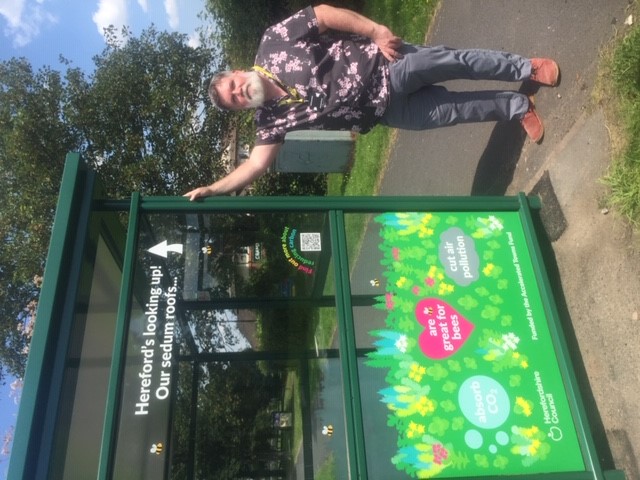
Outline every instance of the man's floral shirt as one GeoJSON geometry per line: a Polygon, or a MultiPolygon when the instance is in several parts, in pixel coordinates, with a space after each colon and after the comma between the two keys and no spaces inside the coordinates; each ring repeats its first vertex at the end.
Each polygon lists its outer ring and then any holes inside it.
{"type": "Polygon", "coordinates": [[[305,102],[286,104],[279,99],[267,102],[256,110],[257,137],[256,144],[283,143],[286,132],[293,130],[323,129],[328,130],[349,130],[364,133],[370,130],[384,114],[389,98],[389,68],[377,45],[367,38],[348,34],[335,33],[319,34],[317,18],[312,7],[308,7],[266,30],[257,53],[255,64],[267,70],[285,85],[295,88],[305,102]],[[319,93],[323,99],[323,107],[314,109],[310,98],[319,93]]]}

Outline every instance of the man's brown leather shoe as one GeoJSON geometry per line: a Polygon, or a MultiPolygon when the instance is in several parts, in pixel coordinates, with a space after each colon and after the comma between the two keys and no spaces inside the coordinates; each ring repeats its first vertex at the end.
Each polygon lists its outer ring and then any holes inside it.
{"type": "Polygon", "coordinates": [[[554,60],[543,58],[532,58],[531,61],[532,66],[530,80],[544,85],[553,87],[558,85],[559,77],[559,69],[558,65],[554,60]]]}
{"type": "Polygon", "coordinates": [[[523,128],[530,139],[536,143],[541,141],[544,134],[544,128],[540,118],[536,112],[532,96],[529,99],[529,106],[528,110],[520,121],[523,128]]]}

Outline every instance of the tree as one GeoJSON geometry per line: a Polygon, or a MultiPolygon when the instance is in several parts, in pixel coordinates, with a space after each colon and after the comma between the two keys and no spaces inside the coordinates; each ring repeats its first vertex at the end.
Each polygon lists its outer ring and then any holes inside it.
{"type": "Polygon", "coordinates": [[[246,69],[252,66],[259,42],[265,29],[270,25],[285,18],[291,11],[286,1],[278,0],[245,0],[240,9],[236,0],[207,0],[206,9],[214,17],[218,30],[217,35],[223,47],[224,57],[227,64],[237,68],[246,69]]]}
{"type": "Polygon", "coordinates": [[[198,426],[196,442],[196,454],[197,478],[211,478],[232,480],[246,477],[240,474],[264,460],[264,453],[270,450],[266,441],[267,433],[273,430],[263,421],[264,417],[269,418],[269,407],[272,401],[281,395],[282,386],[278,376],[262,373],[255,362],[239,361],[206,363],[206,373],[200,382],[198,404],[198,426]]]}
{"type": "Polygon", "coordinates": [[[360,11],[364,4],[364,0],[317,0],[310,2],[306,0],[243,0],[242,8],[238,8],[237,0],[207,0],[205,7],[208,13],[213,16],[218,27],[218,40],[223,47],[224,56],[226,63],[234,68],[244,69],[253,66],[253,61],[261,38],[266,28],[284,19],[293,13],[311,4],[327,3],[336,6],[360,11]]]}
{"type": "MultiPolygon", "coordinates": [[[[65,155],[76,146],[71,132],[64,120],[61,109],[64,86],[60,74],[46,67],[35,73],[25,59],[13,59],[0,65],[0,200],[2,207],[0,214],[0,306],[1,310],[0,327],[4,341],[0,345],[0,358],[5,369],[11,373],[20,376],[25,368],[28,339],[16,326],[17,322],[25,323],[30,315],[27,308],[37,298],[38,286],[33,281],[34,276],[42,273],[65,155]]],[[[0,368],[0,379],[4,372],[0,368]]]]}
{"type": "Polygon", "coordinates": [[[152,27],[134,39],[125,31],[126,44],[122,45],[112,33],[103,53],[94,58],[96,69],[90,84],[86,84],[78,75],[69,78],[74,91],[67,110],[70,122],[77,127],[84,142],[83,152],[107,183],[108,193],[128,196],[133,190],[151,194],[181,194],[195,186],[210,182],[224,172],[218,160],[227,143],[227,134],[233,116],[215,109],[207,108],[207,80],[212,68],[214,52],[205,47],[193,48],[187,45],[187,37],[176,33],[159,32],[152,27]]]}
{"type": "Polygon", "coordinates": [[[26,323],[32,315],[40,288],[32,279],[43,272],[66,152],[79,151],[105,181],[108,195],[126,197],[136,190],[146,194],[180,194],[198,185],[210,182],[225,172],[220,160],[234,116],[207,107],[206,92],[207,80],[218,61],[219,53],[206,46],[194,48],[187,45],[187,36],[159,31],[152,27],[134,39],[125,29],[123,42],[117,42],[115,32],[111,30],[108,44],[102,53],[94,58],[96,70],[90,76],[61,59],[67,71],[59,72],[49,67],[34,71],[26,59],[13,59],[0,63],[0,259],[0,331],[4,340],[0,345],[0,381],[4,372],[23,376],[29,337],[16,328],[16,323],[26,323]]]}

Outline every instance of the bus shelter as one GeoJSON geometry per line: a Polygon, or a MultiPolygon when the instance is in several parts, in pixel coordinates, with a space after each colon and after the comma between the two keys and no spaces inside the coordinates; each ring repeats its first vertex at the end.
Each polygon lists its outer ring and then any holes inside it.
{"type": "Polygon", "coordinates": [[[577,480],[625,478],[621,471],[604,471],[597,454],[538,241],[535,198],[517,197],[215,198],[190,203],[185,198],[145,197],[135,193],[127,200],[104,199],[97,176],[74,154],[68,155],[24,386],[9,473],[9,479],[312,479],[481,478],[577,480]]]}

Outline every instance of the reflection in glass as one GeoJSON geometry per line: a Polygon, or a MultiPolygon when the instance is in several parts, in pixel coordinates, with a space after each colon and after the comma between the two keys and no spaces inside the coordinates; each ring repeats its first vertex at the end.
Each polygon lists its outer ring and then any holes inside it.
{"type": "Polygon", "coordinates": [[[117,478],[208,478],[225,479],[264,478],[283,479],[348,478],[341,364],[338,349],[335,289],[329,274],[332,263],[327,214],[165,214],[142,216],[132,301],[114,471],[117,478]],[[166,257],[150,252],[150,248],[167,243],[166,257]],[[171,395],[157,394],[164,387],[170,389],[171,395]],[[146,458],[133,465],[132,458],[146,458]]]}
{"type": "Polygon", "coordinates": [[[64,372],[50,472],[50,478],[90,478],[98,468],[111,356],[116,326],[117,306],[112,300],[118,296],[122,273],[121,256],[123,248],[124,235],[104,235],[104,225],[109,224],[117,232],[118,222],[111,214],[95,215],[91,230],[92,234],[85,251],[85,259],[78,295],[78,307],[75,313],[64,372]]]}
{"type": "Polygon", "coordinates": [[[355,338],[358,357],[358,375],[361,394],[367,467],[371,479],[380,479],[397,478],[399,472],[390,460],[397,452],[397,444],[395,436],[386,434],[389,409],[380,400],[380,392],[386,388],[385,373],[382,369],[372,368],[367,365],[367,354],[374,351],[374,341],[380,340],[371,333],[385,329],[386,311],[374,307],[384,296],[387,279],[383,277],[381,265],[384,256],[379,247],[379,227],[373,220],[372,215],[358,214],[347,214],[344,221],[365,231],[365,235],[356,242],[347,237],[347,247],[349,258],[355,338]]]}

